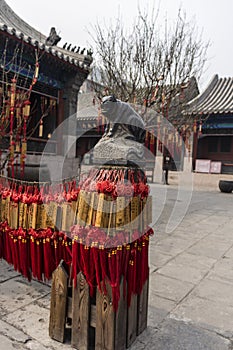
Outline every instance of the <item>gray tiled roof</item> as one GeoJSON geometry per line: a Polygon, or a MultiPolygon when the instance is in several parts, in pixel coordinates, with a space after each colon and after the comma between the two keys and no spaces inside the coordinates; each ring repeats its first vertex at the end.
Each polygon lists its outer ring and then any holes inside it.
{"type": "Polygon", "coordinates": [[[199,94],[196,98],[187,103],[185,110],[181,113],[187,115],[214,114],[233,113],[233,78],[229,77],[230,78],[219,78],[218,75],[215,75],[203,93],[199,94]]]}
{"type": "Polygon", "coordinates": [[[91,57],[72,52],[61,48],[57,46],[49,46],[45,44],[46,36],[41,33],[27,23],[18,16],[8,5],[5,0],[0,0],[0,31],[4,31],[19,38],[32,45],[46,51],[46,52],[58,57],[58,58],[78,67],[88,70],[90,65],[92,61],[91,57]]]}
{"type": "Polygon", "coordinates": [[[80,121],[96,121],[98,117],[98,108],[97,108],[94,106],[89,106],[89,107],[78,109],[77,114],[77,119],[80,121]]]}

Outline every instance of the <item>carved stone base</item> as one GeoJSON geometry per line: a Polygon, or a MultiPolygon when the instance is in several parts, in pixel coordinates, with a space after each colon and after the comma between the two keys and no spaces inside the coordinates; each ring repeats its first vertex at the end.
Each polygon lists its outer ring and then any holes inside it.
{"type": "Polygon", "coordinates": [[[133,140],[127,139],[124,136],[119,138],[111,138],[101,139],[94,148],[93,153],[93,160],[94,164],[106,164],[104,163],[119,164],[126,165],[129,161],[135,163],[142,160],[144,155],[144,146],[141,144],[133,140]]]}

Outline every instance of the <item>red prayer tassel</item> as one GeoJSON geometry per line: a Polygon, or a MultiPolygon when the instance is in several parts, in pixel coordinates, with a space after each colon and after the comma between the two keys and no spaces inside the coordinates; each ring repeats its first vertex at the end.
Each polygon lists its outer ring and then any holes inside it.
{"type": "Polygon", "coordinates": [[[78,264],[78,244],[77,240],[74,239],[72,242],[72,267],[71,276],[74,282],[74,286],[76,289],[77,285],[77,274],[79,273],[78,264]]]}
{"type": "Polygon", "coordinates": [[[120,288],[119,284],[117,280],[118,274],[117,270],[119,267],[117,263],[117,257],[116,259],[117,251],[113,249],[110,253],[109,251],[108,258],[109,274],[110,282],[112,289],[112,300],[113,308],[116,312],[117,309],[120,296],[120,288]]]}
{"type": "Polygon", "coordinates": [[[12,257],[13,261],[14,269],[19,272],[22,273],[21,266],[20,267],[21,253],[21,241],[22,237],[19,231],[18,233],[17,230],[12,230],[11,233],[11,237],[12,253],[12,257]]]}
{"type": "Polygon", "coordinates": [[[33,277],[37,277],[37,253],[35,237],[35,230],[31,229],[29,231],[30,240],[30,244],[31,260],[31,268],[33,277]]]}
{"type": "Polygon", "coordinates": [[[91,247],[90,250],[90,255],[91,263],[93,263],[95,267],[95,271],[96,281],[98,287],[100,291],[102,291],[101,284],[102,279],[101,268],[99,259],[98,248],[94,247],[91,247]]]}
{"type": "Polygon", "coordinates": [[[42,240],[43,242],[43,251],[44,260],[43,263],[44,269],[44,273],[45,279],[49,280],[51,278],[53,270],[55,270],[56,266],[55,265],[54,255],[52,253],[51,239],[52,233],[50,229],[48,229],[44,231],[42,240]]]}
{"type": "Polygon", "coordinates": [[[72,244],[69,238],[67,237],[69,236],[64,235],[63,240],[63,259],[67,265],[68,266],[70,266],[72,261],[72,251],[71,253],[72,244]]]}
{"type": "Polygon", "coordinates": [[[124,297],[126,297],[127,287],[128,269],[129,269],[130,251],[130,244],[128,244],[124,247],[123,252],[123,258],[122,263],[123,267],[124,285],[123,291],[124,295],[124,297]]]}
{"type": "Polygon", "coordinates": [[[155,138],[153,132],[153,130],[150,135],[150,150],[154,155],[155,142],[155,138]]]}
{"type": "Polygon", "coordinates": [[[30,258],[29,241],[28,239],[26,230],[24,230],[20,228],[18,231],[18,235],[19,233],[21,238],[19,241],[19,243],[20,249],[19,247],[20,255],[20,269],[23,276],[28,278],[29,282],[31,279],[31,273],[30,258]]]}
{"type": "Polygon", "coordinates": [[[107,250],[106,250],[101,247],[100,247],[98,251],[100,264],[101,268],[102,276],[102,283],[103,291],[106,296],[107,292],[105,281],[108,275],[107,266],[107,250]]]}
{"type": "Polygon", "coordinates": [[[13,264],[13,259],[11,245],[12,241],[10,240],[12,240],[11,235],[11,230],[8,226],[5,232],[6,234],[6,239],[5,243],[6,243],[5,247],[6,251],[6,260],[9,264],[13,264]]]}
{"type": "Polygon", "coordinates": [[[36,248],[37,252],[36,256],[37,272],[37,279],[41,281],[43,280],[43,276],[42,276],[44,272],[44,258],[43,245],[43,241],[41,237],[39,232],[38,236],[35,241],[36,243],[36,248]]]}

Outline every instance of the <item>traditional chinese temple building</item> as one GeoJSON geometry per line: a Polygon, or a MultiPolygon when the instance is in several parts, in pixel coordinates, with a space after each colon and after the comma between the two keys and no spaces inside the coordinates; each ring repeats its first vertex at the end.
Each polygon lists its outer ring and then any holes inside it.
{"type": "Polygon", "coordinates": [[[193,169],[198,171],[197,164],[203,163],[203,172],[212,172],[211,169],[211,164],[218,163],[218,169],[214,168],[214,172],[229,173],[233,173],[233,78],[221,78],[215,75],[210,83],[204,91],[195,98],[189,102],[187,104],[184,114],[193,116],[196,121],[196,132],[194,136],[193,159],[193,169]],[[208,171],[208,163],[210,167],[208,171]]]}
{"type": "MultiPolygon", "coordinates": [[[[68,130],[60,130],[55,139],[51,137],[49,148],[47,142],[57,127],[66,119],[77,111],[77,102],[79,89],[89,74],[92,57],[90,51],[85,54],[84,50],[78,52],[73,45],[57,46],[60,39],[53,26],[48,37],[42,34],[20,18],[7,4],[5,0],[0,0],[0,79],[1,117],[0,134],[1,150],[10,148],[10,158],[11,166],[19,154],[21,166],[23,162],[30,162],[30,154],[34,156],[32,162],[36,162],[36,155],[40,156],[46,145],[46,153],[57,155],[66,152],[64,148],[67,143],[66,139],[69,135],[68,130]]],[[[72,128],[75,136],[76,125],[72,128]]]]}

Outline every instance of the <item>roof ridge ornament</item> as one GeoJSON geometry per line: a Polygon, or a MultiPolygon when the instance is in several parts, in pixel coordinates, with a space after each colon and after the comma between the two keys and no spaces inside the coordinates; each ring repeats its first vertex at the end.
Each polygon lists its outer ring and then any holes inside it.
{"type": "Polygon", "coordinates": [[[51,27],[49,36],[46,39],[45,44],[49,46],[53,46],[57,45],[57,44],[61,39],[61,38],[57,33],[55,27],[51,27]]]}

